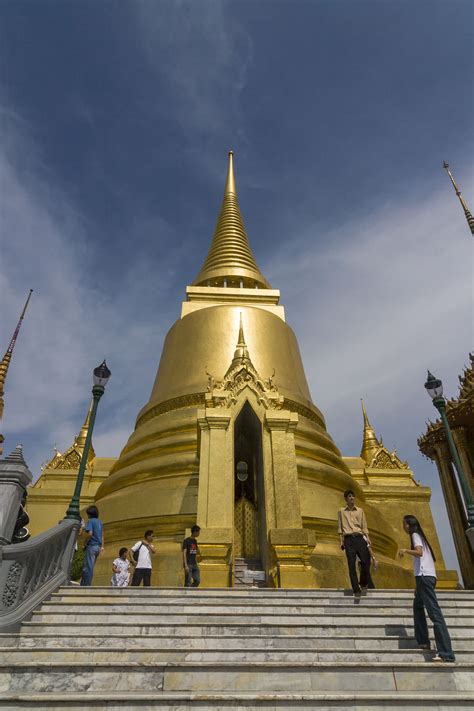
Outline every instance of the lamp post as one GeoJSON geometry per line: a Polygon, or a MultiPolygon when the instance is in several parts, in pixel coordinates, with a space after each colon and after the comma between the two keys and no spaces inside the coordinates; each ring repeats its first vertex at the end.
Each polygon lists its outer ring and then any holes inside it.
{"type": "Polygon", "coordinates": [[[98,404],[100,399],[104,393],[105,387],[111,375],[111,371],[108,368],[104,359],[102,364],[93,370],[93,384],[92,393],[93,399],[89,424],[75,487],[74,493],[66,513],[65,519],[80,520],[80,498],[84,475],[91,443],[93,430],[98,404]]]}
{"type": "Polygon", "coordinates": [[[446,401],[443,395],[443,388],[442,381],[431,374],[428,369],[428,376],[424,387],[427,391],[440,415],[444,427],[451,456],[455,467],[457,471],[465,506],[467,513],[468,528],[466,533],[472,549],[474,552],[474,500],[453,438],[446,414],[446,401]]]}

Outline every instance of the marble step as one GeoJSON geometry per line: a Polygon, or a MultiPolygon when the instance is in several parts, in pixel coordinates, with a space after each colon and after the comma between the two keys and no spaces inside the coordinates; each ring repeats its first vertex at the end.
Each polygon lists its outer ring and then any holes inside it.
{"type": "MultiPolygon", "coordinates": [[[[371,613],[378,610],[384,611],[392,609],[401,610],[412,610],[412,599],[404,601],[396,599],[379,600],[364,596],[359,599],[344,599],[333,601],[320,600],[291,602],[287,601],[269,601],[261,602],[250,600],[239,600],[219,601],[204,599],[197,599],[192,602],[178,598],[145,600],[141,600],[134,597],[125,595],[119,599],[114,596],[100,596],[84,599],[79,596],[69,596],[69,598],[53,598],[42,605],[50,610],[67,606],[71,609],[100,609],[104,606],[114,609],[123,609],[124,604],[129,609],[147,609],[152,610],[160,608],[171,609],[178,611],[185,609],[202,610],[206,611],[210,608],[225,611],[229,609],[241,612],[256,612],[274,610],[281,613],[289,613],[306,611],[313,613],[318,611],[325,612],[331,608],[338,612],[353,611],[355,606],[359,609],[368,609],[371,613]]],[[[474,599],[470,601],[446,600],[441,602],[442,610],[463,610],[467,614],[474,614],[474,599]]]]}
{"type": "MultiPolygon", "coordinates": [[[[75,585],[61,587],[55,595],[79,595],[83,597],[101,595],[135,595],[141,597],[165,597],[174,596],[195,598],[201,596],[213,599],[217,597],[226,598],[242,597],[259,599],[266,598],[297,598],[306,599],[315,597],[317,598],[338,599],[344,596],[352,598],[352,590],[346,589],[275,589],[267,588],[259,589],[237,590],[233,588],[187,588],[141,587],[113,588],[109,586],[97,586],[83,587],[75,585]]],[[[389,597],[413,599],[414,589],[399,590],[395,589],[378,589],[369,591],[369,595],[382,598],[389,597]]],[[[474,600],[474,590],[437,590],[437,599],[469,599],[474,600]]]]}
{"type": "Polygon", "coordinates": [[[140,663],[124,662],[117,664],[113,661],[93,664],[37,661],[33,664],[0,664],[1,689],[3,693],[65,692],[124,691],[159,692],[163,691],[290,692],[356,692],[365,691],[390,692],[400,691],[435,692],[474,692],[474,663],[439,664],[434,662],[385,663],[337,662],[305,662],[288,664],[275,662],[232,663],[165,663],[147,666],[140,663]]]}
{"type": "MultiPolygon", "coordinates": [[[[374,636],[368,637],[315,635],[307,636],[276,635],[272,636],[254,635],[226,635],[195,637],[184,634],[180,636],[158,635],[149,634],[138,636],[127,634],[120,635],[104,630],[104,636],[81,634],[72,635],[67,633],[60,635],[56,633],[0,634],[0,647],[27,649],[111,649],[118,650],[126,648],[165,650],[183,649],[188,650],[246,650],[251,653],[255,650],[273,650],[277,649],[298,650],[358,650],[363,651],[386,650],[403,650],[418,649],[415,637],[398,637],[374,636]]],[[[457,637],[455,643],[456,651],[474,651],[474,642],[472,637],[457,637]]]]}
{"type": "MultiPolygon", "coordinates": [[[[285,614],[269,611],[258,613],[239,613],[234,610],[198,612],[191,608],[178,613],[161,608],[155,612],[148,612],[138,609],[131,612],[126,608],[111,609],[105,606],[103,610],[90,610],[86,608],[74,610],[48,611],[41,609],[33,613],[31,620],[44,623],[57,622],[67,623],[78,622],[84,624],[107,623],[111,625],[120,624],[128,617],[137,625],[147,625],[166,624],[176,626],[186,626],[190,624],[205,626],[217,624],[241,624],[254,625],[259,624],[288,625],[313,625],[328,624],[345,627],[348,623],[363,626],[370,620],[371,624],[400,625],[412,625],[413,617],[408,610],[397,614],[392,609],[385,612],[379,611],[369,615],[365,612],[352,611],[348,612],[335,612],[331,610],[325,614],[285,614]]],[[[444,615],[448,627],[453,626],[474,627],[474,617],[467,612],[445,610],[444,615]]]]}
{"type": "MultiPolygon", "coordinates": [[[[184,645],[179,649],[160,648],[158,647],[141,649],[129,645],[128,648],[110,648],[98,650],[94,648],[52,649],[26,648],[20,649],[0,648],[0,664],[30,664],[56,662],[66,664],[72,662],[82,663],[86,666],[90,664],[101,664],[112,660],[116,664],[127,662],[134,662],[146,665],[187,662],[200,663],[204,662],[209,663],[217,662],[234,663],[281,662],[290,665],[294,663],[305,662],[309,663],[316,662],[357,662],[361,663],[382,662],[389,664],[429,661],[434,657],[435,651],[424,651],[416,649],[366,650],[322,649],[240,649],[190,649],[184,645]]],[[[459,650],[456,645],[456,661],[466,663],[474,663],[474,650],[459,650]]]]}
{"type": "MultiPolygon", "coordinates": [[[[375,622],[370,619],[363,619],[355,626],[353,619],[341,625],[335,625],[330,621],[318,622],[314,620],[310,623],[287,624],[279,621],[246,623],[242,622],[216,621],[205,624],[192,619],[188,622],[180,618],[180,624],[149,622],[143,623],[125,620],[117,617],[113,624],[102,619],[89,623],[83,620],[75,621],[71,620],[47,622],[34,619],[23,623],[21,631],[25,634],[44,631],[53,635],[57,633],[70,633],[74,630],[79,633],[91,635],[105,635],[111,631],[135,636],[157,633],[172,636],[176,635],[203,636],[224,634],[233,635],[307,635],[311,636],[325,633],[329,636],[349,635],[360,636],[382,635],[400,637],[413,636],[413,618],[405,622],[398,619],[394,622],[375,622]]],[[[474,638],[474,627],[463,624],[455,625],[451,621],[449,625],[451,638],[464,637],[474,638]]]]}
{"type": "Polygon", "coordinates": [[[435,711],[458,711],[472,708],[472,692],[453,692],[449,694],[425,692],[421,693],[396,691],[351,693],[347,692],[316,693],[308,692],[287,693],[281,692],[270,693],[266,692],[251,693],[201,692],[184,693],[175,692],[148,693],[110,690],[104,693],[88,691],[87,696],[83,693],[5,693],[2,698],[2,708],[15,709],[35,709],[35,711],[46,711],[72,709],[76,711],[87,711],[106,708],[110,711],[152,711],[159,708],[163,711],[192,711],[198,710],[221,711],[300,711],[300,709],[316,709],[320,711],[348,711],[399,711],[403,709],[415,709],[435,711]]]}

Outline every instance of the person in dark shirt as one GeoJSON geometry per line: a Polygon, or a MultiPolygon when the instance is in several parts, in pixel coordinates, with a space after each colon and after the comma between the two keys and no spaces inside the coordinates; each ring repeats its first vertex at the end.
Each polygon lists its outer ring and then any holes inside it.
{"type": "Polygon", "coordinates": [[[198,525],[194,525],[191,530],[191,536],[186,538],[183,542],[182,548],[183,554],[183,560],[185,575],[185,587],[198,587],[200,583],[200,571],[197,560],[199,554],[200,556],[198,545],[196,540],[200,532],[200,528],[198,525]]]}

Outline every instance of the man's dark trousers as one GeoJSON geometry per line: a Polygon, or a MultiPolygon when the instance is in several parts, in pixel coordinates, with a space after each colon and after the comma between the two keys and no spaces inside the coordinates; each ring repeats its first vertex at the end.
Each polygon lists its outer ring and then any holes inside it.
{"type": "Polygon", "coordinates": [[[353,593],[360,592],[360,587],[367,587],[370,575],[370,553],[366,542],[362,534],[355,534],[344,536],[344,546],[348,562],[349,572],[353,593]],[[361,562],[360,583],[359,582],[356,567],[356,560],[358,556],[361,562]]]}
{"type": "Polygon", "coordinates": [[[133,574],[131,586],[139,586],[141,581],[143,580],[143,586],[150,586],[151,582],[151,568],[136,568],[133,574]]]}

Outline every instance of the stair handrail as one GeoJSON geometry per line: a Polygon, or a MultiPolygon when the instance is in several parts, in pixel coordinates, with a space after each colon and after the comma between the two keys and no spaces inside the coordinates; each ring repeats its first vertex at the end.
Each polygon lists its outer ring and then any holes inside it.
{"type": "Polygon", "coordinates": [[[79,528],[79,520],[63,520],[56,526],[22,543],[0,546],[0,632],[15,630],[41,603],[62,585],[70,582],[70,570],[79,528]]]}

